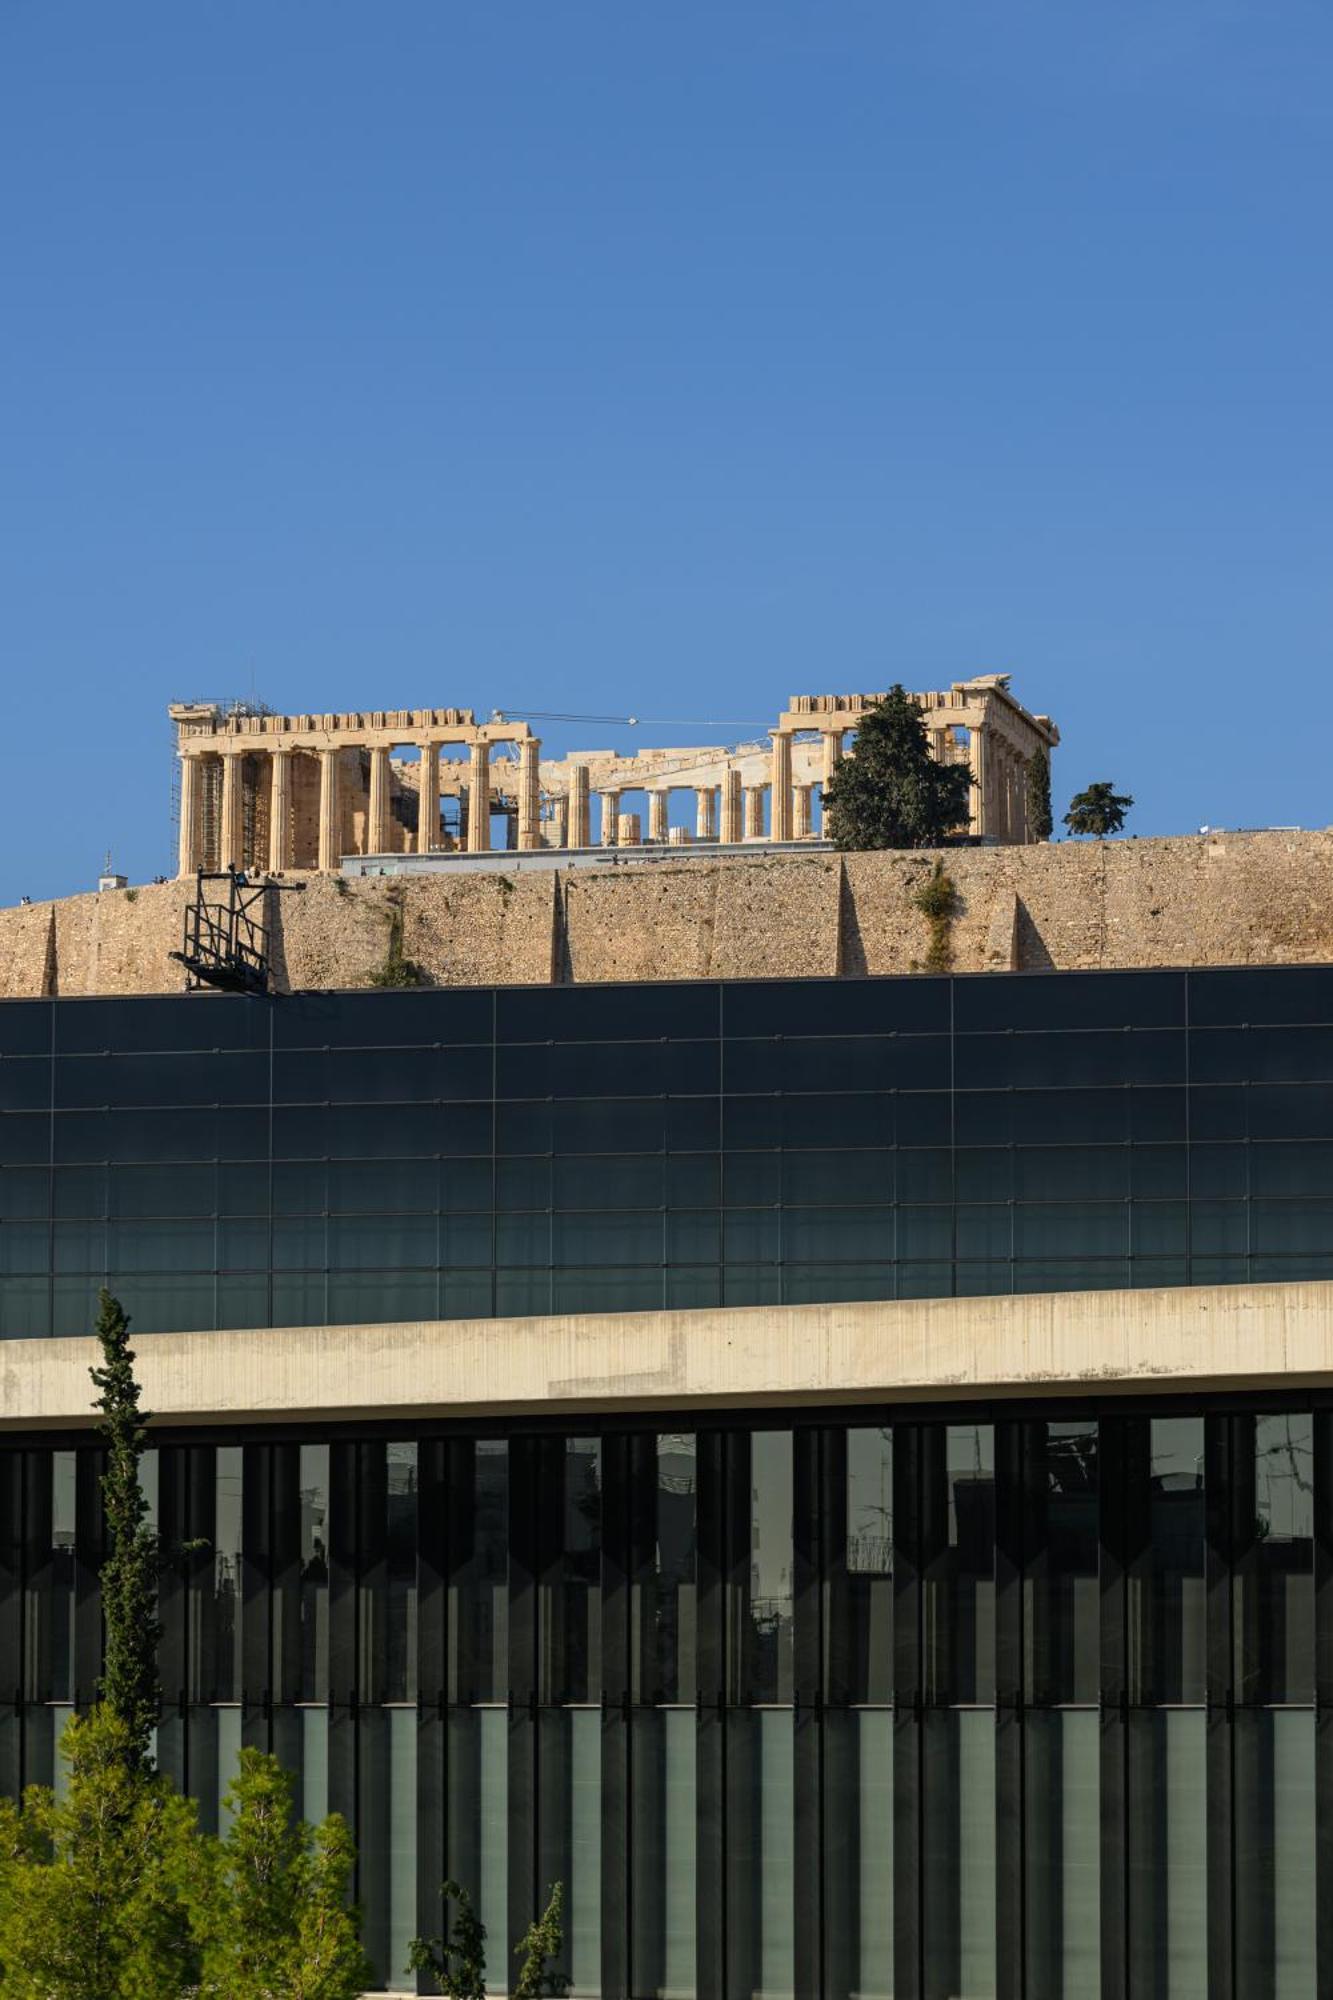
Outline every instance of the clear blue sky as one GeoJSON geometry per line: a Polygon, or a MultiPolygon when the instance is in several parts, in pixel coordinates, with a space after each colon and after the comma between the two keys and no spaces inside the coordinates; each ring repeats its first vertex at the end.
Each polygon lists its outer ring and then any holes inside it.
{"type": "Polygon", "coordinates": [[[281,710],[450,703],[696,718],[771,716],[790,693],[1011,671],[1019,698],[1061,723],[1056,796],[1104,776],[1137,795],[1134,830],[1333,821],[1329,708],[1333,676],[1333,11],[1324,0],[708,0],[490,0],[284,0],[100,5],[0,0],[0,641],[6,704],[0,902],[88,885],[107,846],[135,879],[170,867],[168,699],[255,693],[281,710]]]}

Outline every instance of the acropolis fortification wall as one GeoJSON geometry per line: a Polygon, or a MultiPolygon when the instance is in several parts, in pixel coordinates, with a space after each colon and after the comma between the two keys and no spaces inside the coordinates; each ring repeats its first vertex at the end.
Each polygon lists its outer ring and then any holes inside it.
{"type": "MultiPolygon", "coordinates": [[[[912,901],[936,860],[925,852],[847,854],[795,852],[634,862],[506,874],[501,855],[487,872],[353,879],[311,872],[300,891],[268,894],[273,983],[277,991],[361,987],[385,960],[391,919],[401,898],[402,948],[428,985],[901,974],[920,968],[929,942],[928,924],[912,901]]],[[[962,898],[951,941],[956,971],[1333,961],[1333,831],[1238,834],[950,850],[943,858],[962,898]]],[[[194,882],[180,880],[0,910],[0,997],[175,992],[185,984],[185,970],[174,960],[194,882]]]]}

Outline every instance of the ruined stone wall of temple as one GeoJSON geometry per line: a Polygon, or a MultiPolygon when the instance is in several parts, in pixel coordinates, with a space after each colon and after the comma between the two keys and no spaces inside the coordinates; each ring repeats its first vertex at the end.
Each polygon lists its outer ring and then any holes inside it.
{"type": "MultiPolygon", "coordinates": [[[[270,895],[272,964],[278,990],[360,986],[384,959],[393,898],[403,897],[405,951],[432,984],[858,975],[916,971],[928,946],[927,925],[912,900],[935,860],[926,852],[850,854],[800,851],[572,869],[506,873],[500,856],[487,872],[365,879],[293,874],[304,890],[270,895]]],[[[956,971],[1173,965],[1333,962],[1333,831],[955,849],[943,857],[962,900],[951,938],[956,971]]],[[[192,881],[173,882],[0,911],[0,997],[179,991],[185,974],[169,955],[179,945],[192,881]]]]}

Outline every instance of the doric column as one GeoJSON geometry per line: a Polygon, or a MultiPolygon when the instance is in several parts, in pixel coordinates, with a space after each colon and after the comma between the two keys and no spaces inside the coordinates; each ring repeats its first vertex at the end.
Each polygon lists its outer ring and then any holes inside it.
{"type": "Polygon", "coordinates": [[[602,803],[601,826],[601,844],[607,848],[618,844],[619,833],[620,801],[621,794],[618,790],[604,791],[600,794],[602,803]]]}
{"type": "Polygon", "coordinates": [[[219,866],[223,869],[241,869],[244,865],[242,811],[242,753],[238,750],[229,750],[223,754],[223,770],[219,866]]]}
{"type": "Polygon", "coordinates": [[[641,821],[639,813],[619,813],[617,821],[617,845],[621,847],[633,847],[641,844],[641,821]]]}
{"type": "Polygon", "coordinates": [[[567,795],[555,795],[553,802],[554,819],[552,845],[560,850],[570,846],[569,834],[571,801],[567,795]]]}
{"type": "Polygon", "coordinates": [[[269,850],[269,869],[280,873],[291,865],[290,847],[291,837],[291,774],[292,752],[285,748],[276,748],[270,755],[269,850]]]}
{"type": "Polygon", "coordinates": [[[793,799],[793,816],[792,837],[797,840],[810,839],[812,832],[812,785],[807,783],[795,785],[793,799]]]}
{"type": "Polygon", "coordinates": [[[786,841],[792,838],[792,740],[788,733],[780,730],[773,735],[772,746],[771,799],[770,814],[770,837],[775,841],[786,841]]]}
{"type": "Polygon", "coordinates": [[[721,785],[721,804],[719,840],[725,844],[739,843],[742,837],[742,783],[740,769],[729,766],[724,772],[721,785]]]}
{"type": "Polygon", "coordinates": [[[389,831],[390,753],[387,746],[374,746],[370,752],[370,769],[367,838],[367,852],[377,855],[387,853],[389,846],[389,831]]]}
{"type": "Polygon", "coordinates": [[[655,789],[649,792],[649,841],[666,845],[669,829],[669,792],[665,789],[655,789]]]}
{"type": "Polygon", "coordinates": [[[490,847],[490,805],[489,744],[484,741],[474,741],[471,746],[469,778],[468,852],[487,852],[490,847]]]}
{"type": "Polygon", "coordinates": [[[713,787],[699,787],[696,792],[696,840],[711,843],[715,838],[715,791],[713,787]]]}
{"type": "Polygon", "coordinates": [[[973,780],[970,798],[970,831],[973,836],[979,837],[992,832],[990,805],[987,796],[987,788],[990,781],[990,768],[989,747],[984,723],[977,723],[971,727],[969,734],[969,766],[973,780]]]}
{"type": "Polygon", "coordinates": [[[528,852],[541,846],[540,818],[540,783],[539,766],[540,742],[533,737],[520,742],[517,828],[518,848],[528,852]]]}
{"type": "Polygon", "coordinates": [[[764,836],[764,813],[763,809],[765,786],[761,784],[744,788],[744,839],[749,840],[762,840],[764,836]]]}
{"type": "Polygon", "coordinates": [[[575,848],[587,847],[590,843],[590,800],[588,767],[584,764],[576,764],[571,769],[567,810],[566,833],[560,844],[575,848]]]}
{"type": "Polygon", "coordinates": [[[1018,841],[1023,844],[1027,843],[1029,838],[1027,804],[1027,791],[1030,766],[1028,759],[1016,757],[1015,762],[1016,784],[1015,792],[1016,820],[1015,830],[1018,841]]]}
{"type": "Polygon", "coordinates": [[[421,746],[417,843],[418,852],[425,854],[434,850],[439,834],[439,744],[429,742],[421,746]]]}
{"type": "Polygon", "coordinates": [[[186,755],[181,758],[180,785],[179,872],[182,877],[194,874],[200,865],[199,850],[199,823],[200,813],[199,760],[196,756],[186,755]]]}
{"type": "Polygon", "coordinates": [[[321,748],[319,752],[320,768],[318,866],[321,872],[336,872],[340,863],[340,823],[338,751],[332,748],[321,748]]]}
{"type": "Polygon", "coordinates": [[[823,783],[826,788],[831,784],[843,754],[843,735],[841,730],[830,730],[822,733],[823,755],[823,783]]]}

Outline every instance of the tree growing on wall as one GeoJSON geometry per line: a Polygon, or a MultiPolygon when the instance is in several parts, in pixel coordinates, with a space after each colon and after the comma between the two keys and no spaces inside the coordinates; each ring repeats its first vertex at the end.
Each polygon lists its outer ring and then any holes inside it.
{"type": "Polygon", "coordinates": [[[1027,766],[1026,801],[1028,831],[1035,840],[1048,841],[1053,830],[1053,819],[1051,793],[1051,775],[1049,751],[1043,745],[1030,759],[1027,766]]]}
{"type": "Polygon", "coordinates": [[[842,762],[823,795],[824,830],[837,848],[848,851],[936,846],[968,822],[971,773],[965,765],[942,765],[932,757],[921,707],[900,685],[893,686],[880,704],[860,717],[853,753],[842,762]]]}
{"type": "Polygon", "coordinates": [[[1064,816],[1064,823],[1073,834],[1100,837],[1116,834],[1122,829],[1127,812],[1134,804],[1133,796],[1117,794],[1109,781],[1101,781],[1091,785],[1072,799],[1069,810],[1064,816]]]}

